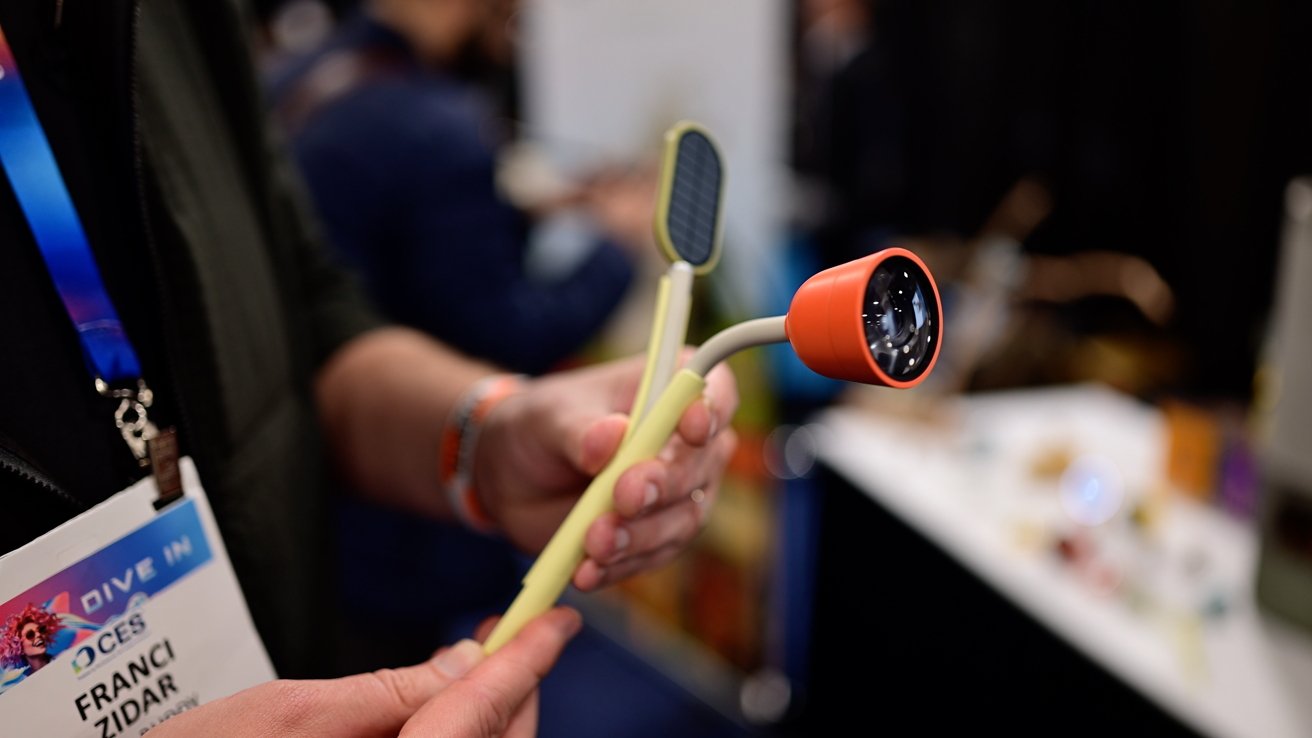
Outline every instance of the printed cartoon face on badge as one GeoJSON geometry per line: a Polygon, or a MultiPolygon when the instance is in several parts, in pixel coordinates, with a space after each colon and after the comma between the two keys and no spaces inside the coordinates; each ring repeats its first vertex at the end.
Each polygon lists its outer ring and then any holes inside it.
{"type": "Polygon", "coordinates": [[[43,607],[29,603],[21,611],[10,616],[0,632],[0,667],[7,669],[17,669],[26,668],[30,674],[42,668],[52,660],[49,651],[52,640],[62,627],[58,616],[43,607]]]}
{"type": "Polygon", "coordinates": [[[29,622],[24,624],[21,634],[21,638],[23,642],[23,652],[25,657],[44,655],[46,652],[47,638],[43,630],[35,622],[29,622]]]}

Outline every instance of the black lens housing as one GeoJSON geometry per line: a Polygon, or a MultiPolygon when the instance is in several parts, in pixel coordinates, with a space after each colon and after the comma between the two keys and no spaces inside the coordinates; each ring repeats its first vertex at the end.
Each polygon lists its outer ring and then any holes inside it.
{"type": "Polygon", "coordinates": [[[894,255],[881,262],[872,273],[866,289],[862,317],[868,346],[875,362],[889,377],[901,381],[911,381],[921,376],[932,363],[938,348],[939,322],[941,318],[935,290],[929,277],[919,264],[905,257],[894,255]]]}

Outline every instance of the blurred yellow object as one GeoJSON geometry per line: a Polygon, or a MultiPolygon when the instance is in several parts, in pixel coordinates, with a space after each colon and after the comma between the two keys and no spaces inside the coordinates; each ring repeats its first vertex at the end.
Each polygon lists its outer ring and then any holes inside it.
{"type": "Polygon", "coordinates": [[[1054,481],[1060,478],[1070,465],[1073,458],[1073,451],[1067,443],[1042,449],[1031,460],[1029,470],[1031,476],[1037,479],[1054,481]]]}
{"type": "Polygon", "coordinates": [[[1131,514],[1131,520],[1143,534],[1151,536],[1159,529],[1165,517],[1170,497],[1170,487],[1164,482],[1159,482],[1144,493],[1134,507],[1131,514]]]}
{"type": "Polygon", "coordinates": [[[1012,539],[1017,548],[1026,553],[1034,553],[1048,551],[1052,546],[1052,533],[1043,526],[1033,521],[1016,521],[1012,527],[1012,539]]]}
{"type": "Polygon", "coordinates": [[[1183,673],[1190,679],[1197,682],[1205,680],[1207,676],[1207,663],[1203,640],[1202,625],[1200,618],[1192,614],[1183,614],[1175,617],[1175,643],[1183,673]]]}

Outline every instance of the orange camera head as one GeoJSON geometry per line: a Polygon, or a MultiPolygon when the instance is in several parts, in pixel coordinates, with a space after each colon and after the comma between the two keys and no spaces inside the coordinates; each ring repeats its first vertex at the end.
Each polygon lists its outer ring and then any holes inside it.
{"type": "Polygon", "coordinates": [[[785,324],[788,339],[798,357],[810,369],[829,378],[900,388],[913,387],[929,375],[936,361],[942,338],[941,304],[937,287],[926,266],[914,253],[902,248],[890,248],[818,273],[806,281],[794,295],[785,324]]]}

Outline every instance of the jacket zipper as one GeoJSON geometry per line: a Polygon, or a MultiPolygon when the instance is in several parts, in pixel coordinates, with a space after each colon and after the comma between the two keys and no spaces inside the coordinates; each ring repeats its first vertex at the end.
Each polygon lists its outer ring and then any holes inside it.
{"type": "Polygon", "coordinates": [[[0,469],[23,480],[26,484],[48,494],[52,494],[63,502],[67,503],[80,512],[86,510],[88,506],[61,488],[30,464],[4,448],[0,446],[0,469]]]}

